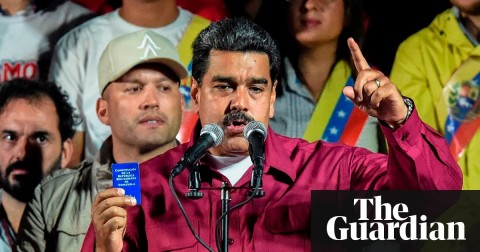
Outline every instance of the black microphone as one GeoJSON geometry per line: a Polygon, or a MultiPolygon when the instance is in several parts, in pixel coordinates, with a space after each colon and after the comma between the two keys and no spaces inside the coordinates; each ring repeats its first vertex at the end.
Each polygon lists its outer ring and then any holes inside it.
{"type": "Polygon", "coordinates": [[[178,175],[187,167],[192,165],[205,155],[208,149],[212,147],[217,146],[222,142],[224,135],[222,128],[218,125],[214,123],[205,125],[201,130],[199,138],[185,153],[180,160],[175,166],[169,174],[174,177],[178,175]]]}
{"type": "Polygon", "coordinates": [[[256,197],[261,197],[265,195],[265,192],[261,188],[262,185],[263,163],[265,159],[265,140],[267,136],[267,130],[264,124],[260,122],[256,121],[252,121],[246,125],[243,132],[245,137],[249,143],[249,152],[253,165],[253,170],[250,185],[252,192],[255,191],[255,188],[259,188],[255,196],[256,197]]]}
{"type": "Polygon", "coordinates": [[[249,142],[249,151],[252,162],[255,165],[263,164],[264,158],[265,160],[264,153],[265,145],[264,143],[267,136],[267,130],[264,124],[260,122],[256,121],[252,121],[246,125],[243,131],[245,139],[249,142]]]}

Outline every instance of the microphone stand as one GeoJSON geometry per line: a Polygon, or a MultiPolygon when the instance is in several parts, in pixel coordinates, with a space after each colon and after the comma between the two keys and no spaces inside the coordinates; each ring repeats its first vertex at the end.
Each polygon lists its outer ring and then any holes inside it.
{"type": "MultiPolygon", "coordinates": [[[[221,189],[221,216],[223,216],[220,220],[220,228],[220,232],[216,232],[216,234],[222,234],[217,244],[219,251],[224,252],[228,252],[229,240],[229,212],[230,210],[229,203],[231,199],[229,191],[232,189],[227,182],[222,182],[221,189]]],[[[265,197],[265,191],[261,189],[262,185],[263,168],[264,156],[252,155],[256,158],[252,158],[253,168],[249,186],[250,190],[247,194],[251,197],[246,201],[233,207],[240,206],[254,198],[265,197]]],[[[200,164],[199,162],[195,162],[192,166],[189,167],[188,184],[189,191],[185,193],[186,197],[193,200],[203,198],[203,193],[199,191],[201,189],[200,164]]],[[[250,151],[252,150],[250,145],[250,151]]]]}
{"type": "Polygon", "coordinates": [[[247,195],[257,198],[265,196],[265,192],[262,188],[262,179],[264,167],[263,163],[265,159],[265,142],[267,134],[267,129],[261,122],[253,121],[247,124],[244,129],[244,136],[247,140],[249,144],[248,148],[250,157],[253,164],[253,170],[251,175],[250,186],[250,190],[247,195]]]}
{"type": "Polygon", "coordinates": [[[200,174],[200,165],[197,161],[192,167],[189,167],[188,186],[189,190],[185,195],[187,198],[192,199],[199,199],[203,197],[203,193],[199,191],[200,187],[200,183],[201,179],[200,174]]]}
{"type": "Polygon", "coordinates": [[[221,214],[225,216],[221,220],[222,233],[221,244],[221,251],[223,252],[227,252],[228,250],[228,244],[229,240],[228,235],[229,221],[228,217],[229,203],[230,199],[228,183],[226,182],[222,182],[221,190],[222,212],[221,214]]]}
{"type": "MultiPolygon", "coordinates": [[[[228,239],[229,221],[228,215],[229,207],[229,201],[231,200],[229,192],[230,188],[227,182],[222,182],[221,188],[221,199],[222,209],[221,216],[224,216],[221,220],[221,252],[228,252],[228,247],[229,237],[228,239]]],[[[188,185],[189,191],[185,193],[185,196],[190,199],[199,199],[203,197],[203,193],[199,191],[201,186],[200,169],[201,165],[197,162],[191,167],[189,167],[188,185]]]]}
{"type": "MultiPolygon", "coordinates": [[[[228,238],[229,222],[228,214],[229,208],[229,201],[231,200],[229,192],[230,188],[227,182],[222,182],[221,188],[221,196],[222,210],[221,214],[223,217],[221,220],[221,252],[227,252],[228,250],[229,236],[228,238]]],[[[203,197],[203,193],[199,191],[201,178],[200,177],[200,165],[197,161],[189,170],[188,184],[189,190],[185,195],[187,198],[194,199],[199,199],[203,197]]]]}
{"type": "Polygon", "coordinates": [[[264,197],[266,192],[262,189],[263,183],[262,184],[263,168],[264,168],[263,163],[264,159],[262,158],[255,158],[251,161],[253,161],[253,169],[250,182],[250,190],[248,193],[249,196],[255,193],[254,198],[255,197],[256,198],[264,197]],[[259,190],[256,190],[256,194],[255,191],[256,187],[259,190]]]}

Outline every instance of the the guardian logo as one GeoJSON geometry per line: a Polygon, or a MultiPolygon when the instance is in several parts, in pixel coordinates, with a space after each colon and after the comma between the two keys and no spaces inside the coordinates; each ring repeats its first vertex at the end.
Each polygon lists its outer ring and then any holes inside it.
{"type": "Polygon", "coordinates": [[[353,199],[353,205],[359,207],[359,217],[357,221],[352,222],[344,216],[335,216],[329,219],[327,223],[327,233],[330,238],[334,240],[396,240],[400,239],[405,240],[465,240],[465,224],[462,222],[450,222],[446,223],[436,222],[428,222],[426,215],[409,215],[408,205],[401,203],[393,205],[387,203],[382,203],[381,195],[370,198],[353,199]],[[369,206],[374,211],[373,216],[369,216],[369,206]]]}

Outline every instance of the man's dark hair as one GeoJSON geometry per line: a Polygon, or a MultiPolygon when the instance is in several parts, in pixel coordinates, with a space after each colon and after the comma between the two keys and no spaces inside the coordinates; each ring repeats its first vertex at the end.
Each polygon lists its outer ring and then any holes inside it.
{"type": "Polygon", "coordinates": [[[79,123],[79,118],[74,112],[73,107],[69,104],[67,95],[53,82],[28,80],[23,78],[15,78],[0,84],[0,114],[4,112],[5,107],[10,102],[17,99],[25,99],[31,101],[37,101],[43,98],[47,98],[51,99],[55,106],[58,116],[59,125],[58,125],[62,140],[62,142],[73,137],[75,131],[74,126],[79,123]]]}
{"type": "Polygon", "coordinates": [[[268,56],[270,65],[270,76],[273,82],[277,80],[280,67],[280,53],[277,45],[270,35],[258,25],[251,21],[244,18],[227,18],[213,23],[203,30],[202,30],[193,43],[192,74],[193,78],[200,84],[209,66],[210,58],[210,53],[212,49],[222,51],[247,52],[263,53],[268,56]]]}

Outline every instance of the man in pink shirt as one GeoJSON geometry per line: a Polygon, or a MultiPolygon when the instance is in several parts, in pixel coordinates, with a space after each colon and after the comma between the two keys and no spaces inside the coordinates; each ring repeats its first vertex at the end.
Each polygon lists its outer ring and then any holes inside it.
{"type": "MultiPolygon", "coordinates": [[[[204,196],[195,200],[188,199],[183,195],[189,188],[188,172],[180,173],[175,179],[174,187],[189,219],[192,229],[202,241],[196,239],[187,225],[184,217],[169,187],[169,173],[185,152],[198,138],[198,131],[194,133],[192,142],[180,146],[141,164],[140,172],[142,197],[140,205],[136,205],[136,200],[125,196],[122,190],[112,188],[98,193],[92,208],[92,223],[83,245],[82,251],[197,251],[210,250],[217,241],[216,226],[222,211],[220,187],[224,181],[228,187],[233,187],[229,193],[231,207],[249,198],[252,163],[249,156],[249,144],[243,136],[243,129],[248,122],[255,120],[268,126],[269,119],[274,116],[275,89],[279,72],[280,59],[276,44],[266,32],[253,23],[244,19],[227,19],[213,24],[200,33],[193,44],[194,54],[192,64],[193,81],[191,95],[202,126],[215,122],[223,127],[224,135],[222,143],[209,149],[207,154],[200,160],[200,186],[204,196]]],[[[350,38],[348,42],[358,74],[354,86],[344,88],[344,94],[369,115],[378,118],[388,142],[389,155],[373,153],[365,149],[320,141],[311,143],[278,135],[269,128],[265,143],[265,156],[262,189],[266,194],[230,212],[228,249],[232,251],[310,251],[310,190],[362,190],[399,189],[422,190],[449,189],[460,190],[462,186],[462,176],[458,166],[450,154],[444,139],[434,130],[420,120],[411,100],[401,95],[392,82],[381,72],[371,69],[355,42],[350,38]]]]}

